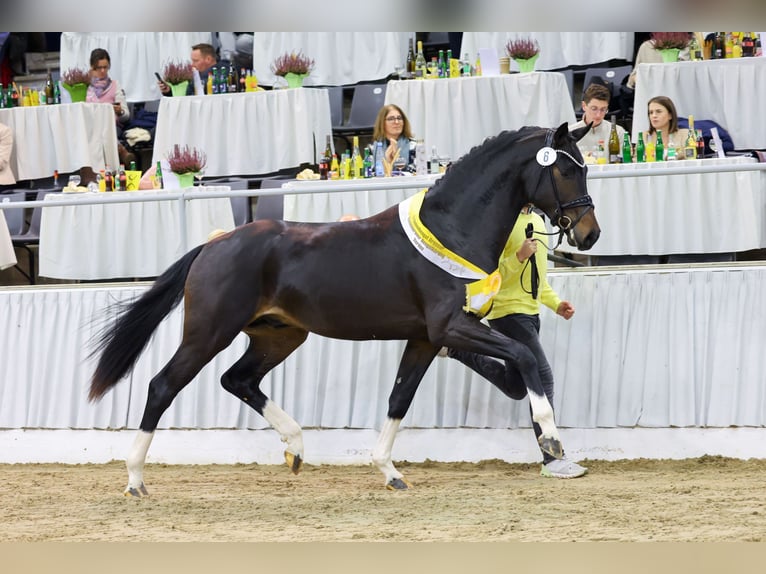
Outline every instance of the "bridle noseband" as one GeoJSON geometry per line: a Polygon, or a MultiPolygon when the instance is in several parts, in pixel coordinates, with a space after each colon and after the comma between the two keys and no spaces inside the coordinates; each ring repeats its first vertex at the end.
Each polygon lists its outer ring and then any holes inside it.
{"type": "MultiPolygon", "coordinates": [[[[557,160],[547,165],[543,165],[535,192],[535,196],[542,182],[543,175],[548,172],[556,203],[556,208],[551,218],[551,223],[559,228],[559,232],[554,232],[546,235],[555,235],[558,233],[559,237],[556,245],[553,249],[557,248],[561,243],[565,234],[569,234],[589,210],[595,208],[590,194],[586,194],[568,202],[562,203],[554,174],[552,169],[557,160]],[[584,207],[574,220],[564,214],[564,210],[569,209],[574,209],[584,207]]],[[[551,128],[547,132],[545,142],[545,148],[550,148],[557,154],[556,159],[559,153],[567,157],[580,168],[585,169],[585,164],[578,161],[570,154],[566,151],[552,148],[554,132],[551,128]]]]}

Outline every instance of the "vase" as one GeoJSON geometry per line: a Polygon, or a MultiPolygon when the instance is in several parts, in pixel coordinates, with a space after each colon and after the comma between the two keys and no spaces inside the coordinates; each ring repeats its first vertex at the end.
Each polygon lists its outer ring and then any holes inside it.
{"type": "Polygon", "coordinates": [[[288,73],[284,76],[289,88],[295,88],[302,87],[304,79],[308,74],[300,74],[288,73]]]}
{"type": "Polygon", "coordinates": [[[185,172],[187,173],[177,174],[179,182],[180,188],[183,189],[193,187],[194,179],[194,172],[185,172]]]}
{"type": "Polygon", "coordinates": [[[174,84],[170,84],[171,90],[173,97],[185,96],[187,93],[189,81],[184,81],[174,84]]]}
{"type": "Polygon", "coordinates": [[[535,64],[540,54],[537,54],[532,57],[528,59],[514,58],[515,61],[519,67],[519,71],[523,73],[530,72],[534,71],[535,64]]]}
{"type": "Polygon", "coordinates": [[[84,83],[79,83],[71,85],[62,82],[63,87],[66,89],[70,96],[72,102],[85,102],[86,98],[88,85],[84,83]]]}
{"type": "Polygon", "coordinates": [[[664,63],[668,63],[677,62],[679,58],[679,54],[680,50],[676,48],[670,48],[666,49],[659,49],[662,59],[664,63]]]}

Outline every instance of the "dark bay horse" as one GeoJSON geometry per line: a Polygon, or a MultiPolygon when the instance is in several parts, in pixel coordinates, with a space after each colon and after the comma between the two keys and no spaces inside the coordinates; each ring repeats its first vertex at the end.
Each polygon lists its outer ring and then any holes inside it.
{"type": "MultiPolygon", "coordinates": [[[[221,377],[221,385],[264,417],[286,442],[285,460],[293,472],[299,472],[304,456],[301,426],[260,390],[262,378],[304,342],[310,331],[325,337],[351,340],[394,339],[407,341],[390,398],[387,418],[373,453],[373,463],[383,472],[388,489],[405,489],[410,486],[391,462],[391,452],[397,431],[423,376],[442,345],[492,356],[516,365],[530,399],[533,418],[542,428],[541,448],[559,458],[563,453],[551,406],[545,397],[533,355],[521,344],[491,329],[465,308],[468,304],[467,283],[497,269],[499,257],[522,206],[533,202],[579,249],[589,249],[601,234],[586,187],[586,169],[576,143],[588,127],[570,133],[565,123],[555,130],[533,127],[498,134],[468,152],[425,194],[415,219],[431,238],[410,239],[409,200],[366,219],[351,222],[315,224],[260,220],[240,227],[191,250],[163,273],[146,293],[126,307],[98,341],[99,360],[90,385],[89,400],[98,400],[131,370],[159,324],[183,298],[185,311],[182,341],[172,358],[151,381],[140,429],[127,460],[129,479],[125,495],[147,495],[143,480],[145,458],[159,420],[176,396],[215,355],[228,346],[241,331],[250,337],[247,352],[221,377]],[[449,271],[426,257],[435,253],[421,243],[441,244],[436,254],[449,262],[464,261],[474,272],[449,271]]],[[[518,389],[501,389],[507,396],[518,397],[518,389]]]]}

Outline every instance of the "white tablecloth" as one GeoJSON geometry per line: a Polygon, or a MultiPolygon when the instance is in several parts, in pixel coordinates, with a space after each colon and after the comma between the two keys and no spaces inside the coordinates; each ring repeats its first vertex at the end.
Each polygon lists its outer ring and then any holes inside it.
{"type": "Polygon", "coordinates": [[[396,65],[405,65],[409,38],[414,38],[415,32],[254,32],[253,66],[260,83],[274,86],[276,78],[271,71],[271,63],[284,53],[301,52],[315,60],[315,68],[303,85],[343,85],[381,79],[394,72],[396,65]]]}
{"type": "MultiPolygon", "coordinates": [[[[500,58],[506,55],[505,46],[510,38],[530,37],[537,40],[540,46],[540,55],[536,63],[536,70],[548,70],[577,65],[587,65],[605,62],[612,59],[621,59],[632,61],[634,38],[633,32],[463,32],[460,56],[468,52],[473,63],[479,49],[494,48],[500,58]]],[[[512,69],[518,69],[516,63],[511,62],[512,69]]]]}
{"type": "MultiPolygon", "coordinates": [[[[749,158],[735,158],[695,160],[641,164],[657,170],[657,176],[601,179],[588,179],[588,191],[594,202],[596,215],[601,228],[601,236],[592,249],[581,254],[594,255],[653,255],[736,252],[766,247],[766,175],[761,171],[702,173],[683,175],[661,175],[662,170],[680,165],[707,165],[741,164],[756,161],[749,158]]],[[[636,165],[617,165],[589,166],[589,173],[618,170],[627,172],[636,169],[636,165]]],[[[578,251],[563,241],[558,250],[574,253],[578,251]]]]}
{"type": "Polygon", "coordinates": [[[766,57],[654,64],[638,64],[634,104],[633,140],[636,141],[638,132],[648,130],[647,103],[653,96],[664,95],[672,99],[680,116],[694,115],[695,119],[714,120],[728,131],[732,138],[736,149],[766,149],[766,57]]]}
{"type": "Polygon", "coordinates": [[[11,160],[12,170],[17,180],[35,179],[51,177],[56,169],[63,173],[75,171],[84,166],[90,166],[96,171],[104,168],[106,161],[112,168],[119,165],[114,114],[111,104],[76,103],[45,106],[23,107],[0,109],[0,122],[13,129],[14,144],[11,160]]]}
{"type": "Polygon", "coordinates": [[[428,154],[435,145],[439,155],[457,159],[490,136],[494,136],[503,130],[517,129],[526,125],[538,125],[544,127],[557,127],[563,122],[574,123],[575,116],[565,77],[557,73],[534,72],[532,73],[433,80],[389,81],[385,102],[399,105],[406,113],[412,125],[413,135],[416,139],[424,138],[428,154]]]}
{"type": "Polygon", "coordinates": [[[154,74],[156,72],[162,74],[166,63],[172,60],[179,61],[190,61],[191,47],[198,43],[211,43],[212,32],[63,32],[61,36],[60,67],[62,73],[68,69],[75,67],[89,69],[90,53],[94,48],[105,48],[110,55],[111,63],[110,77],[115,78],[125,90],[129,102],[156,100],[161,97],[154,74]]]}
{"type": "MultiPolygon", "coordinates": [[[[207,241],[209,233],[217,229],[230,230],[235,228],[230,201],[227,197],[219,199],[199,199],[186,201],[186,249],[181,240],[181,221],[177,200],[103,204],[89,204],[43,208],[41,223],[39,255],[39,276],[76,280],[85,280],[157,276],[191,248],[207,241]]],[[[44,199],[53,205],[58,201],[75,198],[84,201],[94,198],[94,193],[77,194],[50,194],[44,199]]],[[[114,192],[111,196],[162,195],[161,191],[114,192]]],[[[206,191],[216,190],[229,191],[228,187],[207,187],[206,191]]]]}
{"type": "Polygon", "coordinates": [[[164,158],[174,144],[189,145],[204,151],[207,156],[206,176],[219,176],[263,174],[298,166],[304,162],[315,163],[323,151],[327,135],[332,134],[329,98],[327,89],[298,88],[246,93],[161,98],[153,150],[153,163],[164,158]]]}

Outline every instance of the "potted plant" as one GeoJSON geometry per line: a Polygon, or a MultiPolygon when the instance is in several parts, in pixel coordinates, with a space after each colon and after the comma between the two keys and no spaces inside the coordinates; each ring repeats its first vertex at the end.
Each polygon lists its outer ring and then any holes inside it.
{"type": "Polygon", "coordinates": [[[534,66],[536,61],[539,56],[540,49],[538,41],[528,37],[509,40],[506,45],[506,51],[509,57],[516,61],[521,72],[530,72],[534,70],[534,66]]]}
{"type": "Polygon", "coordinates": [[[315,64],[314,60],[306,56],[301,52],[293,53],[286,53],[276,58],[271,65],[271,70],[275,75],[284,77],[288,84],[288,87],[302,87],[303,79],[313,71],[315,64]]]}
{"type": "Polygon", "coordinates": [[[164,81],[171,86],[171,90],[174,97],[186,95],[189,82],[193,80],[193,67],[190,61],[169,61],[164,68],[164,81]]]}
{"type": "Polygon", "coordinates": [[[70,95],[72,102],[84,102],[86,99],[87,89],[90,82],[90,76],[88,71],[78,68],[70,68],[61,74],[62,85],[70,95]]]}
{"type": "Polygon", "coordinates": [[[678,61],[678,56],[680,51],[688,47],[690,40],[690,36],[688,32],[653,32],[651,38],[655,49],[661,53],[664,62],[674,62],[678,61]]]}
{"type": "Polygon", "coordinates": [[[182,146],[176,143],[166,157],[170,168],[178,177],[181,188],[192,187],[194,176],[202,171],[206,164],[206,157],[205,153],[187,145],[182,146]]]}

